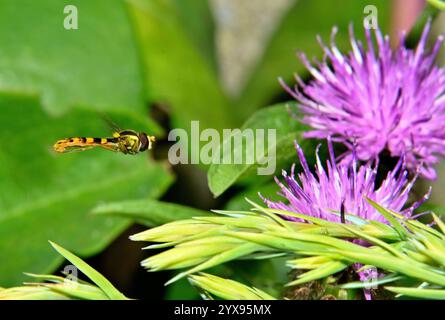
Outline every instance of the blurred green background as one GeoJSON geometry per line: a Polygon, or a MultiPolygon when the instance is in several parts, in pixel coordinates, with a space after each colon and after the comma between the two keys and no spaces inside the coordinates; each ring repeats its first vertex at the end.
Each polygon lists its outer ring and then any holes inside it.
{"type": "MultiPolygon", "coordinates": [[[[211,0],[0,0],[0,286],[14,286],[25,280],[22,272],[51,273],[63,267],[63,261],[49,246],[47,240],[55,241],[83,257],[130,298],[199,298],[198,294],[184,280],[166,288],[162,285],[172,276],[171,272],[149,274],[138,265],[150,253],[141,251],[141,244],[129,241],[128,236],[146,228],[132,219],[93,214],[91,210],[100,205],[123,200],[158,199],[204,210],[219,208],[242,209],[244,196],[255,197],[257,190],[266,195],[275,193],[270,177],[263,179],[249,179],[249,169],[229,169],[214,173],[203,166],[184,165],[170,166],[167,160],[168,142],[165,136],[171,128],[189,129],[191,120],[200,120],[200,128],[238,128],[259,109],[290,100],[278,83],[277,78],[282,77],[290,83],[294,72],[307,79],[304,68],[295,56],[295,51],[303,51],[310,57],[323,57],[315,37],[319,33],[327,43],[333,26],[339,26],[336,42],[341,49],[348,49],[348,25],[353,22],[356,36],[363,37],[364,6],[371,4],[377,7],[379,25],[384,32],[395,34],[402,28],[409,29],[421,12],[424,1],[414,0],[395,1],[329,0],[211,0]],[[56,140],[70,136],[108,136],[112,133],[100,115],[104,112],[120,126],[156,135],[158,140],[153,151],[135,156],[126,156],[100,150],[60,155],[53,153],[52,146],[56,140]],[[78,30],[65,30],[65,5],[75,5],[78,13],[78,30]],[[219,175],[246,178],[231,188],[213,176],[219,175]]],[[[259,288],[273,288],[286,274],[271,262],[241,262],[232,263],[217,272],[232,278],[247,278],[259,288]]],[[[280,122],[279,135],[295,134],[300,129],[285,116],[280,122]]],[[[294,156],[292,148],[285,144],[277,146],[284,152],[281,166],[285,168],[294,156]]],[[[152,225],[174,220],[175,214],[161,216],[152,225]]],[[[278,109],[269,109],[258,117],[266,118],[278,109]]]]}

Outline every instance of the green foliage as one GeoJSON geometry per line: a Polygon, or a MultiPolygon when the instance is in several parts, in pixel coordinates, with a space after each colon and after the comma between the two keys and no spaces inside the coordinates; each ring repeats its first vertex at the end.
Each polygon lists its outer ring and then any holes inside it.
{"type": "MultiPolygon", "coordinates": [[[[54,118],[45,113],[35,98],[16,95],[0,95],[0,107],[2,114],[0,118],[0,133],[2,137],[0,152],[1,165],[0,170],[0,236],[0,284],[10,286],[23,280],[22,271],[26,270],[35,273],[44,273],[53,271],[60,262],[60,258],[49,249],[46,242],[50,239],[66,244],[83,255],[91,255],[101,251],[105,247],[129,225],[130,221],[109,217],[99,217],[88,213],[98,202],[157,197],[163,193],[172,181],[171,177],[161,165],[149,161],[142,155],[132,157],[101,150],[91,150],[84,153],[56,154],[51,148],[56,140],[64,137],[80,135],[107,136],[110,132],[95,112],[77,109],[62,117],[54,118]]],[[[124,114],[110,114],[119,122],[137,129],[152,131],[158,129],[150,126],[150,122],[134,119],[124,114]]]]}
{"type": "Polygon", "coordinates": [[[417,298],[433,300],[444,300],[445,298],[445,290],[441,289],[429,289],[415,288],[393,287],[386,287],[387,290],[397,293],[400,295],[403,295],[417,298]]]}
{"type": "Polygon", "coordinates": [[[73,299],[96,300],[105,300],[109,299],[116,300],[126,300],[128,299],[120,292],[104,277],[81,259],[69,251],[54,243],[50,242],[52,246],[59,254],[72,263],[77,268],[85,274],[95,285],[86,282],[79,279],[74,279],[71,277],[64,277],[49,275],[40,275],[27,273],[26,275],[45,282],[28,282],[24,286],[5,289],[0,288],[0,300],[58,300],[73,299]]]}
{"type": "MultiPolygon", "coordinates": [[[[255,205],[252,211],[233,211],[219,212],[222,217],[201,217],[170,223],[135,235],[131,239],[141,241],[160,242],[160,245],[153,245],[147,248],[173,247],[146,259],[142,264],[150,270],[177,269],[187,269],[171,279],[168,283],[232,260],[285,255],[290,258],[285,264],[293,270],[309,270],[300,274],[286,285],[291,287],[331,277],[337,277],[338,273],[343,271],[357,263],[361,263],[364,269],[374,266],[389,276],[379,282],[381,284],[403,280],[417,281],[424,284],[417,290],[391,287],[391,291],[411,296],[435,298],[443,297],[445,282],[444,270],[445,264],[445,225],[436,215],[432,215],[442,232],[436,230],[415,220],[403,220],[404,233],[399,230],[401,216],[372,203],[392,224],[387,225],[373,221],[343,224],[306,216],[287,211],[263,208],[255,205]],[[307,222],[297,222],[282,220],[282,215],[303,218],[307,222]],[[345,239],[358,239],[368,242],[371,246],[359,245],[345,239]],[[175,238],[170,237],[169,233],[175,233],[175,238]],[[195,232],[183,232],[191,229],[195,232]]],[[[355,289],[356,285],[342,285],[343,289],[355,289]]],[[[234,290],[235,285],[225,289],[234,290]]],[[[337,293],[343,295],[341,291],[337,293]]]]}
{"type": "MultiPolygon", "coordinates": [[[[302,135],[306,127],[291,117],[289,112],[295,112],[295,104],[291,102],[269,107],[258,111],[252,115],[240,129],[242,130],[237,132],[225,139],[220,147],[220,154],[223,155],[225,149],[229,149],[232,155],[240,153],[245,160],[250,147],[254,151],[258,146],[258,141],[256,136],[251,145],[245,142],[238,144],[233,143],[234,139],[240,140],[243,139],[242,131],[245,129],[276,129],[276,140],[274,144],[266,138],[264,142],[265,154],[261,157],[255,157],[253,165],[244,160],[242,164],[212,164],[208,171],[208,175],[209,187],[215,197],[219,196],[240,178],[254,177],[256,181],[262,181],[257,172],[258,167],[262,168],[268,165],[263,163],[271,154],[272,150],[276,150],[276,155],[274,159],[276,163],[275,173],[280,172],[282,168],[287,168],[295,159],[296,152],[294,142],[297,141],[303,149],[314,149],[315,145],[313,140],[303,140],[302,135]]],[[[263,177],[263,179],[269,179],[273,174],[263,177]]]]}
{"type": "Polygon", "coordinates": [[[208,215],[208,212],[172,203],[168,203],[155,200],[148,200],[133,200],[118,202],[112,202],[99,205],[92,211],[94,214],[112,216],[119,216],[132,219],[148,226],[155,226],[174,221],[184,219],[200,216],[208,215]]]}
{"type": "Polygon", "coordinates": [[[56,251],[70,262],[75,266],[87,276],[106,294],[108,298],[116,300],[120,300],[125,299],[125,296],[121,293],[105,278],[101,274],[95,270],[81,259],[67,250],[56,244],[52,242],[50,243],[56,251]]]}
{"type": "Polygon", "coordinates": [[[427,0],[428,3],[433,6],[440,10],[445,10],[445,3],[443,1],[439,0],[427,0]]]}
{"type": "MultiPolygon", "coordinates": [[[[20,6],[14,1],[5,0],[0,3],[1,31],[0,38],[5,45],[0,54],[1,126],[0,130],[4,137],[0,154],[1,163],[0,242],[0,282],[3,286],[16,284],[23,279],[22,270],[40,273],[54,271],[61,259],[48,249],[45,241],[50,238],[68,245],[84,255],[91,255],[101,251],[132,222],[128,219],[92,215],[88,212],[100,202],[152,198],[160,196],[173,180],[163,166],[149,161],[143,156],[127,157],[98,150],[89,151],[85,154],[55,155],[51,150],[52,144],[58,139],[69,136],[108,136],[112,133],[104,124],[100,115],[92,110],[104,110],[117,123],[127,128],[139,129],[157,135],[162,133],[158,126],[142,113],[147,99],[144,72],[153,72],[141,67],[141,48],[145,46],[138,41],[133,17],[128,14],[129,4],[118,0],[94,1],[77,0],[56,2],[45,0],[20,6]],[[63,24],[65,16],[63,9],[68,4],[77,6],[79,18],[79,30],[65,30],[63,24]]],[[[197,36],[196,25],[187,27],[188,35],[195,35],[196,45],[202,49],[196,50],[181,30],[188,22],[183,15],[183,8],[202,17],[210,14],[203,3],[185,4],[174,2],[171,12],[176,18],[174,26],[170,29],[171,34],[181,33],[182,43],[175,42],[177,52],[182,52],[181,45],[188,47],[198,64],[208,45],[203,45],[211,36],[211,32],[197,36]]],[[[210,74],[209,65],[202,65],[203,73],[210,74]]]]}
{"type": "Polygon", "coordinates": [[[209,2],[201,0],[190,0],[186,1],[180,0],[171,0],[176,7],[176,13],[178,16],[182,26],[190,39],[198,49],[203,57],[211,66],[216,71],[218,66],[217,65],[216,55],[214,43],[214,35],[215,27],[209,2]]]}
{"type": "Polygon", "coordinates": [[[203,273],[198,275],[194,275],[190,277],[190,282],[194,285],[199,287],[207,292],[207,296],[209,297],[208,293],[210,293],[221,298],[228,300],[275,300],[277,299],[268,294],[256,288],[252,288],[238,282],[229,279],[225,279],[212,275],[203,273]]]}
{"type": "MultiPolygon", "coordinates": [[[[218,65],[214,43],[214,23],[208,1],[196,0],[46,0],[32,1],[0,0],[0,135],[0,285],[16,286],[25,278],[20,274],[24,270],[39,274],[28,275],[43,282],[0,290],[0,299],[126,299],[109,281],[75,255],[55,244],[56,254],[46,245],[48,239],[64,244],[83,256],[90,256],[101,251],[134,221],[153,228],[132,236],[131,240],[157,242],[148,249],[167,249],[142,261],[142,265],[149,270],[179,270],[169,282],[179,285],[168,296],[193,295],[183,284],[188,279],[206,298],[241,299],[273,299],[284,294],[283,282],[291,288],[319,281],[323,294],[341,298],[353,297],[362,284],[352,279],[339,283],[340,276],[356,262],[377,267],[388,275],[377,281],[391,293],[418,298],[444,298],[445,224],[434,215],[439,231],[415,221],[402,221],[400,216],[372,203],[391,225],[367,221],[346,215],[347,226],[293,213],[254,206],[252,211],[244,197],[257,199],[257,193],[276,200],[276,185],[269,176],[257,176],[257,170],[262,164],[213,164],[208,171],[208,184],[216,198],[235,185],[241,188],[225,206],[230,212],[215,211],[215,215],[193,208],[157,200],[172,183],[173,178],[166,165],[155,162],[145,154],[130,156],[99,150],[61,155],[53,153],[52,146],[57,139],[72,136],[110,136],[98,112],[103,110],[119,125],[161,137],[165,132],[145,114],[154,103],[168,112],[168,126],[189,129],[191,120],[200,120],[200,128],[233,128],[244,122],[241,129],[277,129],[277,142],[269,147],[277,150],[275,176],[296,160],[295,139],[309,156],[314,154],[316,141],[301,138],[305,127],[290,116],[286,106],[293,108],[293,103],[272,104],[284,93],[276,78],[291,82],[295,71],[304,78],[306,70],[294,55],[295,50],[305,52],[309,58],[323,56],[315,34],[327,42],[333,25],[339,27],[336,42],[340,50],[349,47],[348,24],[354,23],[356,37],[363,38],[362,22],[366,0],[343,0],[341,4],[327,0],[295,1],[275,30],[240,96],[233,99],[226,96],[218,80],[218,65]],[[63,277],[40,274],[53,272],[62,260],[62,256],[77,266],[94,284],[81,281],[74,287],[63,277]],[[76,5],[79,17],[79,30],[64,30],[65,5],[76,5]],[[292,222],[281,219],[282,214],[303,218],[309,223],[292,222]],[[365,247],[352,243],[350,239],[360,239],[372,245],[365,247]],[[216,270],[222,265],[226,267],[217,276],[201,272],[216,270]],[[285,276],[288,270],[293,271],[291,280],[285,276]]],[[[386,33],[389,20],[389,1],[375,0],[380,27],[386,33]]],[[[428,13],[438,11],[428,8],[408,38],[415,41],[428,13]]],[[[243,144],[230,149],[232,154],[249,148],[243,144]]],[[[441,6],[438,1],[430,0],[431,5],[441,6]]]]}
{"type": "Polygon", "coordinates": [[[60,114],[74,106],[88,106],[95,109],[107,110],[111,108],[139,112],[143,109],[143,86],[137,48],[133,38],[131,24],[125,11],[124,1],[118,0],[65,0],[59,1],[49,0],[31,1],[1,0],[0,5],[0,41],[2,48],[0,55],[0,90],[8,92],[26,92],[40,95],[43,106],[54,113],[60,114]],[[78,8],[79,26],[78,30],[64,30],[64,9],[65,5],[74,5],[78,8]]]}
{"type": "Polygon", "coordinates": [[[175,13],[175,8],[170,0],[163,1],[157,0],[129,0],[129,11],[135,26],[136,35],[139,41],[144,71],[145,93],[149,101],[166,103],[170,109],[174,126],[189,129],[191,120],[199,120],[202,128],[215,128],[219,129],[230,127],[230,115],[227,111],[228,101],[219,85],[216,75],[210,65],[204,60],[200,49],[195,46],[190,40],[189,35],[182,27],[181,20],[175,13]]]}
{"type": "MultiPolygon", "coordinates": [[[[261,60],[250,76],[250,79],[236,103],[238,119],[242,121],[258,108],[269,104],[273,97],[283,93],[282,89],[277,80],[280,76],[287,82],[293,81],[293,74],[297,73],[301,76],[306,72],[305,68],[295,56],[295,52],[304,52],[310,59],[315,56],[321,59],[323,53],[316,39],[316,35],[320,35],[325,43],[329,43],[329,37],[334,26],[338,26],[338,32],[336,36],[336,42],[339,49],[349,49],[348,26],[352,21],[354,25],[357,38],[364,38],[363,27],[364,7],[370,3],[363,0],[343,0],[339,2],[328,0],[305,0],[296,2],[288,11],[274,34],[271,38],[261,60]]],[[[387,32],[389,23],[389,8],[390,2],[385,0],[371,1],[377,7],[379,24],[383,32],[387,32]]]]}

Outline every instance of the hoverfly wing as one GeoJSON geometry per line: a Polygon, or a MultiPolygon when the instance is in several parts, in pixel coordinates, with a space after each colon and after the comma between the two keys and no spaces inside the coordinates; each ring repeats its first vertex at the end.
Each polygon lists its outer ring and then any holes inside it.
{"type": "Polygon", "coordinates": [[[112,129],[113,132],[119,132],[123,130],[113,121],[109,115],[103,112],[100,112],[100,114],[102,118],[107,124],[110,129],[112,129]]]}
{"type": "Polygon", "coordinates": [[[85,151],[91,149],[95,147],[93,146],[68,146],[67,148],[66,146],[62,152],[63,153],[72,153],[85,151]]]}

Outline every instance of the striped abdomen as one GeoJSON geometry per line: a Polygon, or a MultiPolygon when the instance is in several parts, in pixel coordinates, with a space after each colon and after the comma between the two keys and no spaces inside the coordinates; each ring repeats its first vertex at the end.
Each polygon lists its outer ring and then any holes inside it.
{"type": "Polygon", "coordinates": [[[116,138],[102,138],[80,137],[74,137],[72,138],[68,138],[61,140],[57,141],[54,146],[54,150],[57,152],[61,152],[80,151],[86,150],[96,146],[100,146],[111,150],[115,150],[117,145],[118,139],[116,138]]]}

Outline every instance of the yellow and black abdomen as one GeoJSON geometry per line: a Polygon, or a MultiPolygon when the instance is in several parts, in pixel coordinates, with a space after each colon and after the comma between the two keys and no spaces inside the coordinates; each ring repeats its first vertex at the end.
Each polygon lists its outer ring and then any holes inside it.
{"type": "Polygon", "coordinates": [[[118,138],[103,138],[81,137],[71,137],[73,138],[68,138],[57,141],[54,146],[54,150],[61,153],[75,151],[82,151],[87,150],[93,147],[99,146],[111,150],[116,150],[117,146],[118,138]]]}

